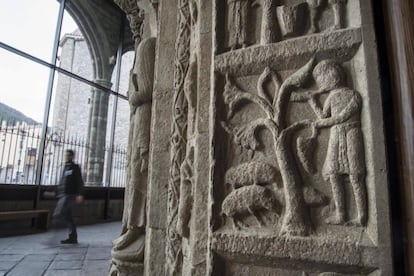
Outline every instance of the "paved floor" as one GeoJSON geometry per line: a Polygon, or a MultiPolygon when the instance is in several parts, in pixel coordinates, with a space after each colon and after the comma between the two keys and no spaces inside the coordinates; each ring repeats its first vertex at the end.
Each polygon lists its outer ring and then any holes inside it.
{"type": "Polygon", "coordinates": [[[74,276],[80,275],[95,276],[103,276],[108,274],[110,255],[111,241],[119,235],[121,227],[118,221],[109,223],[78,227],[79,244],[75,245],[61,245],[60,240],[66,238],[67,234],[65,229],[57,230],[51,230],[47,232],[38,234],[0,238],[0,276],[33,276],[37,275],[52,276],[50,275],[63,276],[67,275],[74,276]]]}

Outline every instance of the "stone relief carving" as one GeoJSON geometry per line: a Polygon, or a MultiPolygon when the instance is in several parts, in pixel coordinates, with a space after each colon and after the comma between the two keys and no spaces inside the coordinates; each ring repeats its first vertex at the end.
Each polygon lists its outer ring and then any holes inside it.
{"type": "Polygon", "coordinates": [[[138,8],[137,1],[135,0],[114,0],[115,3],[125,12],[130,25],[131,30],[133,34],[133,38],[135,42],[135,47],[137,47],[142,37],[142,26],[144,19],[144,12],[138,8]]]}
{"type": "Polygon", "coordinates": [[[329,0],[329,2],[333,11],[334,19],[334,23],[331,29],[334,30],[340,29],[345,27],[345,13],[345,9],[347,1],[348,0],[329,0]]]}
{"type": "Polygon", "coordinates": [[[326,222],[332,224],[343,224],[346,220],[346,215],[345,197],[343,185],[343,178],[348,177],[352,187],[358,214],[356,218],[348,223],[360,226],[366,224],[367,216],[367,205],[365,181],[365,165],[363,139],[362,136],[360,114],[362,106],[362,99],[358,92],[346,87],[345,75],[341,66],[334,61],[330,60],[325,60],[317,64],[313,71],[313,76],[319,89],[318,93],[312,93],[309,100],[310,104],[319,118],[315,123],[315,128],[330,128],[330,134],[328,148],[326,158],[322,172],[325,178],[330,181],[332,188],[333,198],[335,205],[335,211],[332,217],[328,218],[326,222]],[[316,99],[320,93],[329,93],[329,94],[323,105],[323,109],[321,109],[316,99]]]}
{"type": "Polygon", "coordinates": [[[197,98],[197,55],[192,51],[193,29],[197,23],[198,7],[198,1],[194,0],[180,0],[177,33],[174,84],[173,120],[171,142],[171,160],[169,190],[168,217],[168,224],[167,259],[166,270],[168,275],[175,275],[181,270],[182,260],[182,238],[189,238],[189,225],[193,196],[192,196],[194,157],[194,146],[192,141],[195,131],[195,125],[197,98]]]}
{"type": "MultiPolygon", "coordinates": [[[[342,184],[342,178],[348,177],[353,188],[358,217],[349,224],[365,225],[367,215],[366,206],[366,190],[364,181],[365,167],[360,119],[361,99],[357,92],[345,86],[345,73],[340,65],[330,60],[323,60],[316,64],[316,60],[312,58],[304,66],[281,82],[277,73],[267,67],[259,77],[257,84],[257,94],[243,91],[227,73],[223,96],[227,111],[226,121],[222,122],[224,129],[233,136],[235,143],[254,151],[258,150],[260,143],[257,136],[260,129],[267,129],[273,137],[273,146],[283,185],[282,189],[273,184],[273,192],[279,203],[285,207],[280,234],[298,236],[309,235],[311,228],[310,216],[306,206],[319,206],[326,203],[324,195],[307,183],[303,183],[300,171],[301,166],[305,172],[312,174],[316,172],[313,159],[319,129],[330,128],[329,146],[324,167],[322,173],[325,178],[330,180],[335,208],[334,215],[325,221],[330,224],[344,224],[346,219],[345,197],[342,184]],[[289,104],[294,102],[307,102],[317,116],[316,120],[304,120],[288,123],[286,116],[289,104]],[[260,108],[266,116],[247,122],[242,126],[232,125],[231,120],[238,111],[243,102],[249,102],[260,108]],[[329,94],[321,109],[316,98],[323,93],[329,94]],[[319,87],[317,91],[305,91],[311,80],[319,87]],[[271,93],[267,92],[269,82],[275,90],[271,93]],[[292,147],[296,140],[296,152],[292,147]],[[311,134],[304,137],[303,131],[311,134]]],[[[269,182],[276,179],[276,170],[269,169],[265,164],[250,163],[237,166],[228,170],[225,177],[227,183],[232,184],[237,191],[238,187],[269,182]]]]}
{"type": "Polygon", "coordinates": [[[307,173],[312,174],[316,173],[316,169],[314,165],[313,159],[315,148],[316,148],[318,131],[316,127],[315,126],[311,126],[312,134],[308,137],[304,137],[302,136],[297,138],[296,144],[297,152],[299,160],[303,168],[307,173]]]}
{"type": "Polygon", "coordinates": [[[249,227],[238,218],[246,214],[246,213],[252,215],[260,226],[265,226],[265,217],[259,212],[262,210],[267,210],[273,212],[279,213],[279,204],[272,191],[264,187],[256,185],[250,185],[252,186],[247,186],[236,189],[225,198],[222,204],[222,214],[232,219],[234,229],[240,230],[242,225],[243,229],[249,227]]]}
{"type": "Polygon", "coordinates": [[[191,142],[195,132],[196,115],[197,95],[197,61],[193,60],[190,64],[184,83],[184,92],[187,103],[187,142],[185,158],[180,168],[180,176],[181,180],[180,185],[180,197],[178,209],[177,232],[180,236],[187,238],[189,237],[189,222],[191,214],[192,200],[193,196],[192,195],[193,177],[194,173],[193,169],[194,165],[194,147],[191,142]]]}
{"type": "Polygon", "coordinates": [[[142,275],[143,273],[143,264],[133,264],[130,262],[123,262],[115,261],[113,260],[110,265],[108,276],[121,276],[138,275],[142,275]]]}
{"type": "Polygon", "coordinates": [[[113,261],[123,263],[132,263],[142,261],[144,256],[145,230],[145,212],[147,181],[148,157],[150,137],[151,105],[154,76],[155,48],[156,38],[149,38],[143,40],[139,45],[136,51],[134,66],[130,73],[130,81],[128,91],[128,97],[130,105],[130,123],[128,147],[127,166],[127,182],[125,194],[124,210],[121,236],[115,240],[112,252],[113,261]]]}
{"type": "Polygon", "coordinates": [[[310,26],[308,32],[310,34],[319,32],[318,24],[317,24],[319,17],[321,9],[321,7],[323,4],[324,0],[308,0],[306,1],[309,7],[309,16],[310,26]]]}
{"type": "Polygon", "coordinates": [[[263,45],[276,42],[278,40],[276,30],[277,30],[276,21],[275,9],[277,1],[275,0],[256,0],[252,6],[256,5],[260,5],[262,8],[261,32],[260,35],[260,44],[263,45]]]}
{"type": "Polygon", "coordinates": [[[230,12],[230,32],[229,43],[232,50],[237,49],[242,47],[243,48],[247,46],[247,19],[250,0],[228,0],[228,9],[230,12]]]}
{"type": "Polygon", "coordinates": [[[283,38],[287,38],[291,37],[300,36],[303,32],[306,22],[304,19],[307,10],[306,3],[301,3],[296,5],[284,5],[277,7],[277,15],[279,22],[281,31],[283,38]]]}
{"type": "Polygon", "coordinates": [[[225,176],[225,180],[227,184],[231,185],[233,189],[236,189],[244,186],[253,185],[263,185],[276,183],[277,179],[277,173],[276,168],[268,164],[259,162],[247,162],[231,168],[226,172],[225,176]]]}
{"type": "Polygon", "coordinates": [[[297,1],[257,0],[253,1],[247,0],[228,0],[227,4],[228,14],[228,48],[234,50],[256,44],[265,45],[287,39],[320,32],[331,31],[345,28],[346,8],[347,0],[305,0],[297,1]],[[260,25],[260,30],[259,41],[253,42],[248,41],[247,34],[247,30],[254,30],[256,25],[260,25]],[[254,18],[247,15],[250,13],[259,12],[250,9],[256,6],[261,6],[260,14],[255,15],[260,18],[260,22],[254,22],[254,18]],[[321,20],[322,14],[330,19],[321,20]]]}

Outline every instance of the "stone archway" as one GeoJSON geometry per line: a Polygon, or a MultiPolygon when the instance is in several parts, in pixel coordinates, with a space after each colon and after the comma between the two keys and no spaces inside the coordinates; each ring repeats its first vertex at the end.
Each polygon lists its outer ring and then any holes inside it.
{"type": "Polygon", "coordinates": [[[112,84],[111,79],[112,73],[115,66],[117,52],[120,41],[122,37],[121,32],[123,17],[122,12],[114,5],[112,1],[100,0],[89,1],[73,0],[66,2],[65,8],[77,24],[87,43],[91,55],[93,68],[93,81],[102,87],[102,89],[94,87],[92,92],[91,107],[89,113],[88,143],[89,147],[86,166],[87,172],[86,182],[90,185],[102,186],[104,172],[105,150],[105,142],[106,136],[109,98],[110,94],[103,90],[104,88],[111,89],[112,84]]]}

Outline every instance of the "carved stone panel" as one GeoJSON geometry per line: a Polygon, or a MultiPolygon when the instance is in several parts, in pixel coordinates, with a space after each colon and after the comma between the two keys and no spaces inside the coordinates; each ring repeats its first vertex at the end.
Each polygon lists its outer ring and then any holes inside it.
{"type": "Polygon", "coordinates": [[[385,155],[383,147],[373,152],[374,139],[383,139],[380,98],[380,88],[375,81],[378,77],[372,37],[373,25],[362,27],[363,17],[371,14],[371,7],[361,0],[333,0],[281,1],[263,0],[254,2],[253,1],[216,1],[215,34],[217,45],[214,59],[215,83],[214,99],[215,121],[214,151],[215,167],[212,183],[213,208],[211,245],[216,261],[213,265],[218,275],[350,275],[389,275],[392,271],[389,254],[383,255],[383,247],[390,251],[388,206],[385,201],[377,201],[378,194],[387,192],[385,155]]]}
{"type": "Polygon", "coordinates": [[[306,34],[321,33],[325,33],[349,27],[347,23],[347,18],[351,16],[347,14],[347,0],[253,0],[228,0],[217,3],[217,9],[218,15],[216,23],[220,28],[219,34],[221,38],[218,42],[218,46],[219,52],[230,51],[255,45],[264,45],[302,36],[306,34]]]}

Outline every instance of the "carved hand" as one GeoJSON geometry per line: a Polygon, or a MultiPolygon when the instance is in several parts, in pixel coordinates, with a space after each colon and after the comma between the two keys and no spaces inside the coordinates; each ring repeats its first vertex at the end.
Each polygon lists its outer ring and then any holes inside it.
{"type": "Polygon", "coordinates": [[[293,92],[291,95],[291,101],[296,102],[305,102],[311,99],[312,95],[313,94],[309,91],[305,91],[307,92],[293,92]]]}
{"type": "Polygon", "coordinates": [[[296,102],[315,101],[316,97],[320,94],[324,92],[323,90],[308,90],[310,91],[300,92],[302,91],[294,92],[291,95],[291,101],[296,102]]]}

